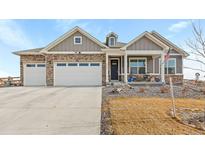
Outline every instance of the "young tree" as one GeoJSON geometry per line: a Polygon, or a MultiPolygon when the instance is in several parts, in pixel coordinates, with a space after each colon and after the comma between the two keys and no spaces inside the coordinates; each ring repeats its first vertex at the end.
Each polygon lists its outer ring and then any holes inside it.
{"type": "Polygon", "coordinates": [[[192,22],[192,26],[193,38],[188,40],[186,43],[187,45],[190,49],[190,56],[185,60],[188,60],[196,62],[202,65],[204,67],[199,68],[189,67],[185,67],[185,68],[193,70],[198,71],[205,73],[205,36],[203,32],[203,28],[202,28],[199,20],[198,24],[196,24],[192,22]]]}
{"type": "MultiPolygon", "coordinates": [[[[204,67],[200,69],[201,68],[196,68],[188,67],[186,68],[190,69],[203,72],[204,74],[205,70],[205,36],[203,32],[203,28],[202,28],[199,20],[198,24],[194,24],[192,21],[193,37],[193,38],[188,40],[186,44],[187,44],[187,46],[191,49],[190,56],[191,57],[196,57],[194,58],[187,58],[187,60],[188,60],[194,61],[199,63],[204,67]]],[[[204,111],[204,124],[205,122],[205,109],[204,111]]],[[[197,80],[197,72],[196,74],[196,82],[197,80]]],[[[205,94],[205,91],[204,92],[205,94]]]]}

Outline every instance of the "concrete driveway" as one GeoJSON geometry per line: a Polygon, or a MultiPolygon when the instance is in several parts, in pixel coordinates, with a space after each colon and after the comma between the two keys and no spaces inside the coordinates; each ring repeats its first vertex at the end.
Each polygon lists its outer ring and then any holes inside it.
{"type": "Polygon", "coordinates": [[[0,88],[0,134],[100,134],[101,104],[101,87],[82,87],[84,88],[76,87],[72,88],[64,87],[12,87],[8,88],[0,88]]]}

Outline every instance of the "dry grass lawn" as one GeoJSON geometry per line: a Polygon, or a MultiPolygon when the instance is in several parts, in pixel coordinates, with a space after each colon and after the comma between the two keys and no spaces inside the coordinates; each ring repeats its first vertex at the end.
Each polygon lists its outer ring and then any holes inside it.
{"type": "MultiPolygon", "coordinates": [[[[199,130],[183,124],[170,117],[171,104],[171,100],[163,98],[138,98],[135,97],[131,98],[116,98],[112,99],[106,104],[109,109],[110,113],[113,132],[115,134],[141,134],[141,135],[145,134],[149,135],[154,134],[172,135],[171,134],[177,135],[184,134],[205,134],[205,131],[199,130]]],[[[205,105],[205,100],[187,99],[176,99],[176,106],[177,108],[181,107],[186,108],[200,109],[204,109],[205,105]]]]}

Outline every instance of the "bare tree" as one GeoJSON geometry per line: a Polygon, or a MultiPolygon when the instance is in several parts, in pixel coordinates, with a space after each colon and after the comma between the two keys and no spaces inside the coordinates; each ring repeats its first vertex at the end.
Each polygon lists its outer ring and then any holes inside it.
{"type": "Polygon", "coordinates": [[[185,68],[194,70],[198,71],[205,72],[205,42],[205,36],[203,32],[203,28],[202,28],[199,20],[198,24],[196,24],[192,22],[192,26],[193,38],[188,40],[186,43],[187,45],[190,49],[191,50],[190,55],[192,55],[192,58],[187,58],[186,60],[194,61],[201,64],[203,67],[204,65],[204,67],[200,69],[200,68],[185,67],[185,68]]]}
{"type": "MultiPolygon", "coordinates": [[[[187,45],[191,50],[190,55],[193,55],[191,56],[196,58],[187,58],[187,60],[189,60],[194,61],[200,63],[203,67],[204,65],[204,67],[200,69],[201,68],[184,67],[186,68],[198,71],[205,72],[205,36],[203,32],[203,27],[202,29],[201,25],[199,20],[198,24],[194,24],[192,21],[192,25],[193,31],[192,29],[193,34],[193,38],[188,40],[186,43],[187,45]]],[[[204,125],[205,123],[205,109],[204,111],[204,125]]],[[[197,79],[196,80],[197,82],[197,79]]]]}

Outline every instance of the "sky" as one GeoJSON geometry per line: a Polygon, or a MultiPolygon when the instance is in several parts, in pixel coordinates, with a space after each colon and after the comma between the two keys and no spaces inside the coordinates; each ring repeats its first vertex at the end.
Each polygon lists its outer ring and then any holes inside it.
{"type": "MultiPolygon", "coordinates": [[[[186,45],[186,41],[193,37],[192,31],[192,27],[191,22],[199,22],[195,20],[187,20],[179,19],[175,20],[171,19],[167,20],[153,20],[155,19],[147,20],[135,20],[137,19],[129,20],[128,19],[122,20],[101,20],[103,19],[97,20],[92,19],[88,20],[71,19],[61,20],[37,20],[31,19],[33,20],[0,20],[0,77],[15,76],[19,76],[20,58],[17,56],[11,53],[15,51],[28,49],[41,47],[45,46],[72,28],[78,26],[82,28],[102,42],[104,42],[107,34],[112,31],[118,34],[118,40],[124,42],[129,42],[137,36],[145,31],[150,31],[154,30],[158,32],[165,37],[189,53],[190,49],[186,45]]],[[[196,68],[205,69],[202,65],[184,59],[184,66],[196,68]]],[[[184,69],[185,78],[194,79],[196,71],[184,69]]],[[[201,26],[205,28],[205,20],[200,20],[201,26]]],[[[200,72],[201,76],[199,77],[204,80],[204,73],[200,72]]]]}

